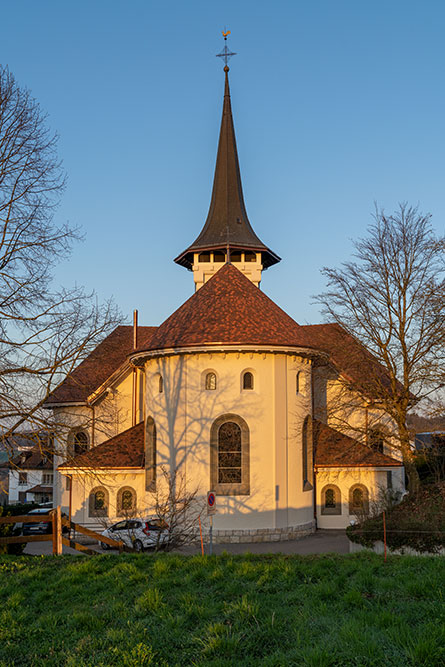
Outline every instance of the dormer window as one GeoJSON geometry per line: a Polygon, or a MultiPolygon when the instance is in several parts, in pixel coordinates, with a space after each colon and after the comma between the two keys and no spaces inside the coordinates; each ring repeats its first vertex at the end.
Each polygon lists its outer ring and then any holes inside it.
{"type": "Polygon", "coordinates": [[[242,387],[243,385],[243,390],[253,390],[254,388],[254,379],[253,375],[254,374],[249,371],[248,371],[244,373],[242,387]]]}

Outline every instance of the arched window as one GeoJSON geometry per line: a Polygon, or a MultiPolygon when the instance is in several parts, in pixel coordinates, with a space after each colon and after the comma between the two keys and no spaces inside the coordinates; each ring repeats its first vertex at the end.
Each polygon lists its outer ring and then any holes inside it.
{"type": "Polygon", "coordinates": [[[300,385],[301,372],[297,372],[296,375],[296,394],[299,394],[301,390],[300,385]]]}
{"type": "Polygon", "coordinates": [[[84,452],[88,450],[89,444],[89,438],[88,433],[84,430],[79,429],[75,429],[71,431],[68,437],[68,447],[67,449],[69,457],[74,457],[84,453],[84,452]]]}
{"type": "Polygon", "coordinates": [[[322,489],[321,494],[321,503],[322,501],[321,511],[322,515],[341,515],[342,511],[341,502],[341,495],[340,490],[337,486],[333,485],[327,485],[322,489]]]}
{"type": "Polygon", "coordinates": [[[147,491],[156,491],[156,428],[154,420],[152,417],[148,417],[146,421],[145,436],[145,487],[147,491]]]}
{"type": "Polygon", "coordinates": [[[103,517],[108,516],[109,500],[109,495],[107,489],[104,487],[96,487],[89,493],[89,517],[103,517]]]}
{"type": "Polygon", "coordinates": [[[164,385],[163,376],[161,375],[159,375],[158,388],[159,393],[163,393],[164,389],[164,385]]]}
{"type": "Polygon", "coordinates": [[[384,453],[385,432],[384,428],[380,426],[368,428],[368,443],[371,448],[375,451],[382,453],[384,453]]]}
{"type": "Polygon", "coordinates": [[[253,390],[254,388],[254,377],[252,372],[248,371],[245,371],[243,375],[242,384],[243,390],[253,390]]]}
{"type": "Polygon", "coordinates": [[[312,480],[313,467],[312,454],[313,448],[312,443],[313,439],[312,432],[312,420],[310,415],[308,415],[303,422],[302,437],[302,467],[303,487],[303,491],[309,491],[313,489],[312,480]]]}
{"type": "Polygon", "coordinates": [[[349,493],[349,515],[360,515],[368,512],[369,501],[368,498],[368,489],[364,485],[358,484],[351,487],[349,493]]]}
{"type": "Polygon", "coordinates": [[[135,490],[131,487],[126,486],[119,489],[117,496],[117,511],[119,516],[126,516],[134,514],[136,507],[136,494],[135,490]]]}
{"type": "Polygon", "coordinates": [[[220,495],[246,495],[250,493],[250,456],[249,429],[246,422],[238,415],[229,414],[219,417],[211,426],[211,471],[210,488],[220,495]]]}
{"type": "Polygon", "coordinates": [[[209,372],[206,374],[205,381],[205,389],[208,390],[216,390],[217,382],[216,374],[213,372],[209,372]]]}

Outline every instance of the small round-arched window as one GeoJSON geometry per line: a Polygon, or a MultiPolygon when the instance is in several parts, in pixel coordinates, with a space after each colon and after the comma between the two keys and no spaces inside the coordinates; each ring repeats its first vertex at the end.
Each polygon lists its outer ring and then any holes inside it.
{"type": "Polygon", "coordinates": [[[217,382],[216,374],[214,372],[210,372],[206,374],[205,383],[205,389],[208,390],[216,390],[217,382]]]}
{"type": "Polygon", "coordinates": [[[368,508],[368,492],[367,488],[363,485],[356,485],[350,488],[349,503],[349,514],[360,514],[364,512],[366,513],[368,508]]]}
{"type": "Polygon", "coordinates": [[[322,505],[321,508],[321,513],[324,515],[340,515],[342,510],[341,501],[341,496],[340,489],[335,485],[330,484],[322,489],[321,496],[322,505]]]}
{"type": "Polygon", "coordinates": [[[89,516],[92,517],[104,516],[108,516],[108,491],[103,487],[96,487],[90,492],[89,499],[89,516]]]}
{"type": "Polygon", "coordinates": [[[159,378],[158,387],[159,393],[163,393],[164,389],[164,383],[162,375],[160,375],[159,378]]]}
{"type": "Polygon", "coordinates": [[[131,487],[123,487],[118,491],[117,498],[117,507],[119,515],[127,515],[133,512],[136,508],[136,494],[135,490],[131,487]]]}
{"type": "Polygon", "coordinates": [[[254,378],[253,373],[249,372],[251,371],[246,371],[243,376],[243,380],[242,387],[243,385],[243,390],[253,390],[254,388],[254,378]]]}

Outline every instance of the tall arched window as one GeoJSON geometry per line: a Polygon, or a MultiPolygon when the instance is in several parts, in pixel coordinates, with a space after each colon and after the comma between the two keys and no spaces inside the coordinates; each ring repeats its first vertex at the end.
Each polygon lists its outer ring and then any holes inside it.
{"type": "Polygon", "coordinates": [[[89,517],[103,517],[108,516],[109,501],[109,497],[108,490],[104,487],[96,487],[89,493],[89,517]]]}
{"type": "Polygon", "coordinates": [[[206,374],[205,383],[205,389],[208,390],[216,390],[217,385],[217,381],[216,374],[213,372],[209,372],[206,374]]]}
{"type": "Polygon", "coordinates": [[[87,431],[79,429],[73,429],[70,433],[68,437],[68,446],[67,451],[69,457],[74,457],[84,453],[89,447],[89,437],[87,431]]]}
{"type": "Polygon", "coordinates": [[[156,426],[153,417],[148,417],[146,421],[145,436],[145,487],[147,491],[155,491],[156,489],[156,426]]]}
{"type": "Polygon", "coordinates": [[[159,375],[158,388],[159,393],[163,393],[164,389],[164,385],[163,376],[161,375],[159,375]]]}
{"type": "Polygon", "coordinates": [[[131,487],[127,486],[119,489],[117,496],[117,512],[119,516],[124,516],[133,515],[136,509],[136,491],[131,487]]]}
{"type": "Polygon", "coordinates": [[[250,456],[249,429],[246,422],[239,415],[227,414],[220,417],[211,425],[211,473],[210,486],[218,495],[246,495],[250,493],[250,456]]]}
{"type": "Polygon", "coordinates": [[[360,515],[364,513],[366,514],[368,510],[369,502],[368,493],[368,489],[363,484],[358,484],[351,487],[349,493],[349,515],[360,515]]]}
{"type": "Polygon", "coordinates": [[[341,515],[342,511],[341,500],[341,496],[340,489],[335,485],[330,484],[324,487],[321,492],[321,511],[322,515],[341,515]]]}
{"type": "Polygon", "coordinates": [[[254,388],[254,377],[252,372],[248,371],[245,371],[243,375],[243,379],[242,384],[243,390],[253,390],[254,388]]]}
{"type": "Polygon", "coordinates": [[[299,394],[301,390],[300,385],[301,372],[297,372],[296,375],[296,394],[299,394]]]}
{"type": "Polygon", "coordinates": [[[303,491],[308,491],[313,489],[312,481],[313,469],[313,453],[312,455],[313,448],[312,443],[313,439],[312,430],[312,420],[310,415],[308,415],[303,422],[302,435],[302,467],[303,491]]]}

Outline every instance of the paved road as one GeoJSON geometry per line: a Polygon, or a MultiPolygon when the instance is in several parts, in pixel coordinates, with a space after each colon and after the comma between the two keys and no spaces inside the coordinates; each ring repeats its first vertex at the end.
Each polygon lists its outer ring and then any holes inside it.
{"type": "MultiPolygon", "coordinates": [[[[328,553],[349,554],[349,542],[344,531],[319,530],[314,534],[297,540],[281,542],[238,544],[222,544],[214,545],[213,553],[219,554],[224,551],[235,554],[249,553],[277,553],[306,555],[328,553]]],[[[40,555],[52,553],[52,542],[35,542],[27,544],[24,554],[40,555]]],[[[189,555],[199,553],[200,549],[195,547],[189,547],[182,550],[182,553],[189,555]]],[[[63,554],[81,555],[78,552],[68,547],[63,546],[63,554]]],[[[97,545],[89,545],[88,547],[102,551],[97,545]]],[[[117,551],[111,550],[104,553],[117,553],[117,551]]],[[[204,549],[208,554],[208,544],[204,549]]]]}

